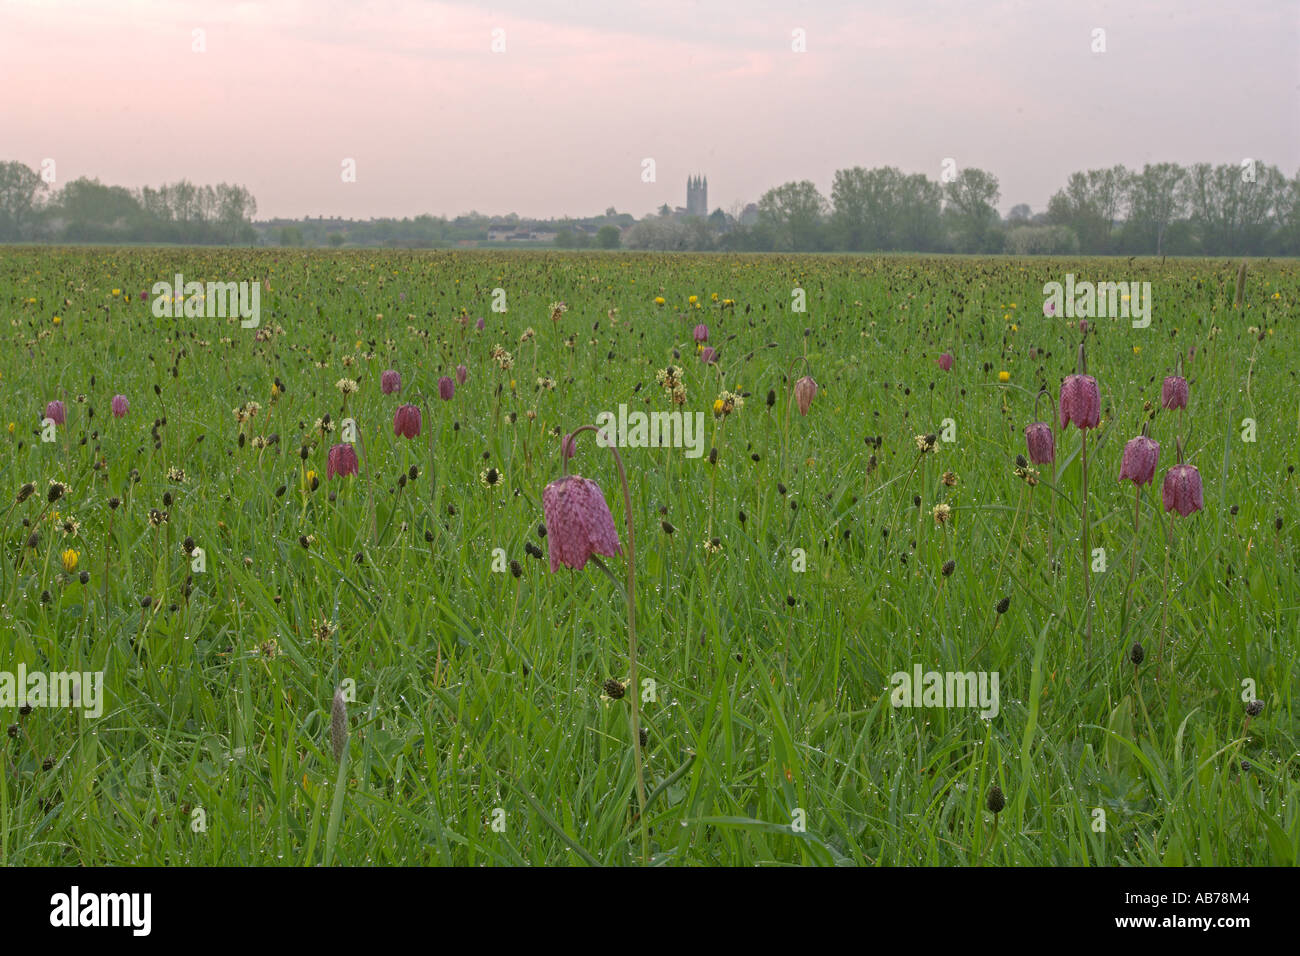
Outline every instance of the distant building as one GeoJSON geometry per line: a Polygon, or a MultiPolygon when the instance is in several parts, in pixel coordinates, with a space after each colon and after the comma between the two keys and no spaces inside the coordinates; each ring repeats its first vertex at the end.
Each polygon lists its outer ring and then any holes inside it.
{"type": "Polygon", "coordinates": [[[704,217],[708,216],[707,192],[708,186],[706,177],[691,176],[688,180],[686,214],[690,215],[704,217]]]}

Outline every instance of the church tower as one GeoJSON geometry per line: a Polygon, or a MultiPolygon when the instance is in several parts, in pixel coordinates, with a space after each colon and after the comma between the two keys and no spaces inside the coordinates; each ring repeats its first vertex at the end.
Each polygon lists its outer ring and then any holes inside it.
{"type": "Polygon", "coordinates": [[[688,215],[706,217],[708,213],[707,194],[707,177],[692,176],[688,178],[686,211],[688,215]]]}

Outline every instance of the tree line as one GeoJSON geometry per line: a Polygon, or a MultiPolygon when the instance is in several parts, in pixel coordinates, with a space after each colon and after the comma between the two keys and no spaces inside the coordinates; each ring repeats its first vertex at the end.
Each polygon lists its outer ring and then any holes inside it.
{"type": "Polygon", "coordinates": [[[247,244],[256,240],[251,220],[257,209],[255,198],[246,187],[228,184],[196,185],[185,180],[155,188],[130,189],[102,184],[97,179],[79,178],[53,190],[40,174],[19,162],[0,162],[0,242],[84,242],[107,243],[132,242],[195,244],[247,244]]]}
{"type": "Polygon", "coordinates": [[[18,162],[0,162],[0,241],[139,242],[200,244],[371,245],[416,247],[488,240],[494,228],[555,230],[554,245],[563,248],[625,248],[658,250],[795,251],[1129,255],[1300,255],[1300,171],[1290,180],[1275,166],[1248,160],[1238,165],[1155,163],[1133,171],[1121,165],[1073,173],[1038,214],[1022,203],[999,215],[1000,183],[992,172],[970,167],[938,181],[891,167],[841,169],[835,172],[829,198],[810,181],[789,182],[768,190],[757,203],[700,217],[675,213],[667,206],[639,220],[609,208],[603,217],[542,221],[470,213],[451,220],[426,215],[403,220],[285,220],[254,224],[257,202],[246,188],[232,185],[200,186],[186,181],[134,190],[82,178],[52,190],[38,173],[18,162]]]}
{"type": "Polygon", "coordinates": [[[757,203],[756,215],[713,213],[708,218],[672,216],[665,209],[638,222],[623,238],[629,248],[753,251],[949,252],[967,253],[1129,255],[1300,255],[1300,173],[1288,180],[1276,167],[1250,161],[1235,165],[1157,163],[1136,171],[1120,166],[1073,173],[1038,215],[1021,203],[1004,218],[997,211],[1001,188],[995,174],[976,168],[964,169],[943,183],[891,167],[842,169],[835,173],[829,199],[810,181],[789,182],[768,190],[757,203]]]}

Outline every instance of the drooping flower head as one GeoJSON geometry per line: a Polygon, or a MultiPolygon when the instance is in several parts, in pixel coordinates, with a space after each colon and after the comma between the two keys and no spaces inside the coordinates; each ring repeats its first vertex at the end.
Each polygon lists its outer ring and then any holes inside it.
{"type": "Polygon", "coordinates": [[[593,481],[575,474],[565,476],[547,485],[542,494],[551,572],[555,572],[560,565],[576,570],[582,570],[591,556],[597,554],[611,557],[622,553],[617,531],[607,503],[599,486],[593,481]]]}
{"type": "Polygon", "coordinates": [[[948,371],[952,368],[953,362],[953,356],[949,353],[945,352],[938,357],[937,362],[942,371],[948,371]]]}
{"type": "Polygon", "coordinates": [[[1188,381],[1180,376],[1169,376],[1163,379],[1161,394],[1162,407],[1167,410],[1180,409],[1186,409],[1189,395],[1188,381]]]}
{"type": "Polygon", "coordinates": [[[58,425],[62,426],[66,421],[66,408],[64,404],[61,400],[53,400],[47,404],[45,411],[45,417],[52,420],[58,425]]]}
{"type": "Polygon", "coordinates": [[[708,341],[709,337],[709,331],[706,324],[701,323],[694,326],[694,341],[698,343],[703,343],[708,341]]]}
{"type": "Polygon", "coordinates": [[[456,378],[457,384],[463,385],[467,379],[468,374],[468,370],[466,366],[462,364],[457,366],[456,373],[456,378]]]}
{"type": "Polygon", "coordinates": [[[351,444],[342,443],[332,446],[328,453],[327,460],[327,480],[333,478],[336,474],[340,476],[354,475],[358,474],[359,469],[356,451],[351,444]]]}
{"type": "Polygon", "coordinates": [[[392,394],[401,390],[401,378],[400,373],[395,370],[390,369],[384,371],[381,376],[381,389],[383,394],[392,394]]]}
{"type": "Polygon", "coordinates": [[[1045,464],[1054,462],[1055,454],[1054,434],[1049,424],[1042,422],[1035,422],[1025,427],[1025,435],[1030,461],[1034,464],[1045,464]]]}
{"type": "Polygon", "coordinates": [[[118,394],[113,397],[111,401],[111,407],[112,413],[115,417],[120,418],[125,417],[129,411],[129,403],[127,399],[124,395],[118,394]]]}
{"type": "Polygon", "coordinates": [[[1175,510],[1183,517],[1203,509],[1204,503],[1201,478],[1195,466],[1180,463],[1173,466],[1166,472],[1163,483],[1162,498],[1165,511],[1175,510]]]}
{"type": "Polygon", "coordinates": [[[1064,428],[1071,423],[1082,430],[1098,427],[1100,417],[1100,403],[1099,388],[1095,378],[1084,374],[1075,374],[1066,377],[1060,391],[1059,404],[1059,415],[1060,427],[1064,428]]]}
{"type": "Polygon", "coordinates": [[[714,364],[716,361],[717,354],[714,348],[710,346],[704,346],[699,353],[700,360],[707,364],[714,364]]]}
{"type": "Polygon", "coordinates": [[[1159,456],[1159,444],[1145,436],[1139,436],[1126,443],[1123,452],[1119,481],[1130,480],[1137,486],[1152,483],[1159,456]]]}
{"type": "Polygon", "coordinates": [[[438,388],[440,398],[445,401],[451,400],[454,394],[455,388],[454,384],[451,378],[447,376],[444,376],[439,379],[438,388]]]}
{"type": "Polygon", "coordinates": [[[410,404],[403,404],[395,412],[393,426],[395,435],[409,439],[413,439],[420,434],[422,421],[420,409],[416,405],[410,404]]]}
{"type": "Polygon", "coordinates": [[[810,376],[805,376],[796,381],[794,388],[795,399],[801,415],[806,416],[818,389],[817,382],[810,376]]]}

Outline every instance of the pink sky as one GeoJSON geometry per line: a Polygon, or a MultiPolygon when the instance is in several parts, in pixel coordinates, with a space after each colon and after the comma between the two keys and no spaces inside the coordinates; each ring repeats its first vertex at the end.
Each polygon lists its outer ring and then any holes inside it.
{"type": "Polygon", "coordinates": [[[812,179],[826,195],[838,167],[892,165],[938,178],[944,158],[993,171],[1002,182],[1001,209],[1026,201],[1038,212],[1071,171],[1120,163],[1263,160],[1293,176],[1300,167],[1300,0],[1109,2],[854,2],[521,0],[488,4],[404,1],[287,0],[283,2],[0,0],[0,159],[55,160],[59,183],[85,175],[132,187],[177,180],[242,182],[259,199],[259,217],[333,215],[357,218],[478,211],[536,216],[595,215],[611,205],[639,216],[665,203],[684,205],[686,176],[707,173],[711,209],[756,200],[764,190],[789,179],[812,179]],[[356,159],[357,182],[341,182],[343,159],[356,159]],[[1093,28],[1106,30],[1106,53],[1091,52],[1093,28]],[[656,183],[641,182],[641,161],[656,160],[656,183]],[[794,29],[806,30],[806,53],[791,51],[794,29]],[[505,53],[492,53],[492,30],[505,30],[505,53]],[[193,52],[195,29],[204,31],[205,52],[193,52]]]}

